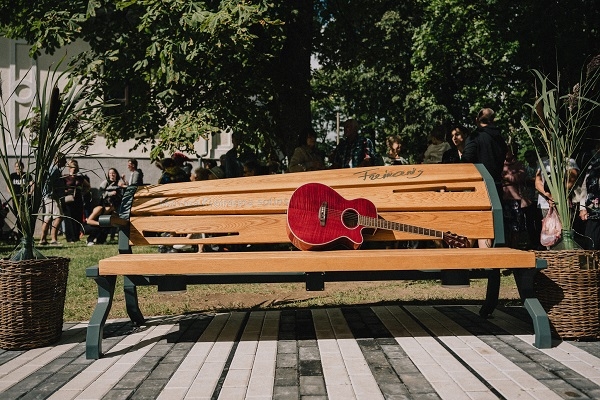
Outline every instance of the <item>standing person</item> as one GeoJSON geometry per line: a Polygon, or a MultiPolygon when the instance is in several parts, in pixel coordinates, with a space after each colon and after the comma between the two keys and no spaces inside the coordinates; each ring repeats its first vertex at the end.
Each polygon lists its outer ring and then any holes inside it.
{"type": "MultiPolygon", "coordinates": [[[[596,155],[590,160],[588,169],[582,185],[585,191],[584,195],[579,204],[579,216],[585,223],[585,235],[588,241],[585,247],[590,250],[600,250],[600,154],[596,152],[596,155]]],[[[596,145],[596,149],[599,150],[600,146],[596,145]]]]}
{"type": "Polygon", "coordinates": [[[24,169],[24,165],[22,161],[17,161],[14,166],[16,171],[10,174],[10,180],[12,181],[15,191],[15,195],[20,196],[30,188],[32,180],[32,175],[27,175],[24,169]]]}
{"type": "Polygon", "coordinates": [[[393,136],[388,136],[386,140],[387,144],[387,155],[384,159],[384,165],[405,165],[409,163],[404,157],[400,156],[400,154],[402,147],[401,140],[400,136],[396,135],[391,135],[393,136]]]}
{"type": "Polygon", "coordinates": [[[78,161],[70,159],[68,165],[68,174],[63,177],[65,184],[65,190],[62,199],[63,212],[66,218],[64,222],[65,228],[65,237],[67,242],[71,243],[79,241],[83,230],[84,208],[84,194],[90,191],[90,184],[79,171],[78,161]]]}
{"type": "Polygon", "coordinates": [[[121,176],[122,182],[122,186],[128,186],[130,185],[135,186],[139,186],[143,185],[143,173],[141,169],[138,169],[138,161],[134,158],[130,158],[127,163],[127,167],[129,171],[129,176],[127,177],[124,175],[121,176]]]}
{"type": "Polygon", "coordinates": [[[538,195],[535,186],[537,163],[538,161],[536,151],[530,149],[524,153],[526,177],[525,185],[523,189],[523,196],[528,199],[530,204],[525,211],[527,229],[529,236],[529,248],[533,250],[539,250],[543,249],[540,243],[541,225],[542,217],[540,209],[538,207],[538,195]]]}
{"type": "Polygon", "coordinates": [[[508,149],[506,142],[501,133],[500,129],[494,125],[495,113],[491,108],[483,108],[478,114],[476,120],[477,128],[472,135],[471,134],[466,142],[461,162],[470,163],[480,163],[484,165],[494,180],[499,193],[502,192],[501,188],[502,174],[506,153],[508,149]]]}
{"type": "Polygon", "coordinates": [[[66,157],[60,153],[55,156],[54,162],[49,172],[49,177],[43,189],[43,221],[40,241],[39,245],[61,245],[58,241],[58,231],[61,221],[62,209],[60,199],[64,196],[65,186],[64,180],[61,179],[62,169],[66,164],[66,157]],[[49,229],[51,239],[50,243],[46,242],[49,229]]]}
{"type": "Polygon", "coordinates": [[[257,160],[256,155],[242,143],[242,135],[238,132],[234,132],[232,135],[232,143],[233,147],[226,153],[221,161],[221,167],[224,169],[225,177],[230,178],[240,177],[244,176],[243,166],[245,162],[257,160]]]}
{"type": "MultiPolygon", "coordinates": [[[[477,128],[473,134],[467,139],[461,160],[461,162],[470,163],[479,163],[483,164],[493,179],[499,196],[503,194],[502,185],[502,174],[504,167],[504,162],[508,147],[498,127],[494,125],[495,113],[491,108],[482,108],[478,114],[476,121],[477,128]]],[[[491,247],[492,244],[490,239],[479,239],[479,247],[491,247]]]]}
{"type": "Polygon", "coordinates": [[[466,141],[469,135],[467,128],[461,125],[455,125],[451,130],[451,139],[454,146],[448,150],[443,153],[442,158],[442,163],[460,163],[462,158],[466,141]]]}
{"type": "Polygon", "coordinates": [[[288,169],[289,172],[295,172],[312,171],[325,169],[324,158],[324,154],[316,147],[317,134],[312,128],[306,129],[306,144],[298,147],[295,149],[290,161],[288,169]]]}
{"type": "Polygon", "coordinates": [[[444,152],[451,149],[451,147],[445,138],[446,134],[445,130],[443,126],[437,126],[432,132],[429,136],[429,141],[430,143],[426,150],[424,154],[423,163],[426,164],[430,164],[441,163],[444,152]]]}
{"type": "Polygon", "coordinates": [[[349,119],[343,123],[343,138],[335,150],[332,159],[333,159],[332,168],[347,168],[372,166],[376,156],[373,144],[370,139],[359,134],[359,125],[357,121],[353,119],[349,119]]]}
{"type": "MultiPolygon", "coordinates": [[[[13,185],[14,191],[15,191],[14,195],[20,198],[28,192],[31,192],[32,186],[32,176],[27,174],[24,170],[24,165],[21,161],[17,161],[14,166],[16,171],[10,174],[10,179],[13,185]]],[[[15,224],[19,232],[22,232],[21,227],[18,213],[17,212],[15,224]]],[[[25,202],[19,204],[25,205],[25,202]]]]}
{"type": "Polygon", "coordinates": [[[502,197],[503,201],[503,214],[507,246],[514,248],[521,248],[522,244],[520,241],[521,235],[527,232],[526,220],[525,216],[527,207],[530,205],[530,201],[523,192],[527,182],[527,173],[525,165],[514,156],[517,151],[516,147],[513,143],[509,148],[506,154],[506,158],[502,175],[503,191],[502,197]]]}

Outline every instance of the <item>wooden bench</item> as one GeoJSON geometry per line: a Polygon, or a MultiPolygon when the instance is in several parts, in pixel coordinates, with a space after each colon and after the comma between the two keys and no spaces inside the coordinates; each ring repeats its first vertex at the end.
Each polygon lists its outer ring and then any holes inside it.
{"type": "Polygon", "coordinates": [[[119,255],[101,260],[98,265],[87,269],[87,276],[97,281],[98,301],[87,330],[86,355],[93,360],[101,357],[103,328],[111,307],[117,276],[125,276],[125,296],[128,315],[135,325],[144,325],[144,318],[139,309],[136,286],[155,285],[161,290],[182,290],[189,284],[230,283],[305,282],[307,290],[322,290],[326,281],[366,281],[412,279],[441,279],[456,271],[465,271],[469,278],[488,278],[486,299],[480,313],[484,318],[491,314],[498,302],[501,269],[512,269],[522,299],[533,320],[536,347],[545,348],[551,345],[549,321],[533,292],[533,277],[537,270],[545,267],[545,261],[535,259],[534,253],[503,247],[504,237],[501,206],[491,178],[481,165],[455,164],[450,165],[412,165],[319,171],[127,188],[119,216],[102,220],[103,225],[119,226],[119,255]],[[300,185],[316,181],[331,187],[346,199],[365,198],[375,203],[379,215],[386,220],[465,236],[471,239],[494,238],[496,248],[397,248],[392,244],[433,239],[413,232],[378,229],[373,235],[365,235],[365,244],[360,250],[290,251],[286,214],[290,196],[300,185]],[[151,246],[189,244],[202,247],[213,245],[229,247],[229,252],[163,253],[133,254],[132,246],[151,246]],[[170,231],[170,236],[160,235],[170,231]]]}

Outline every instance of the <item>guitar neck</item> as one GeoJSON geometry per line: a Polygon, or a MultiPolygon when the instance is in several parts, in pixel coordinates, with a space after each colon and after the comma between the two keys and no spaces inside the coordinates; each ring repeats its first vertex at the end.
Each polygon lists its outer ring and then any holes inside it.
{"type": "Polygon", "coordinates": [[[412,225],[394,222],[379,218],[375,218],[359,215],[358,220],[359,225],[370,228],[374,228],[406,232],[443,239],[444,237],[444,232],[432,229],[425,228],[412,225]]]}

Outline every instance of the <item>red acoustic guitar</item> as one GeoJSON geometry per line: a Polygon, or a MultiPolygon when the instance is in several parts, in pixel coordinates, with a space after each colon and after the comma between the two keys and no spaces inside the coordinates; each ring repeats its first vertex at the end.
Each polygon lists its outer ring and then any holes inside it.
{"type": "Polygon", "coordinates": [[[347,200],[330,187],[319,183],[309,183],[299,187],[291,196],[287,212],[287,228],[289,238],[296,247],[302,250],[322,250],[334,247],[338,245],[352,249],[358,249],[363,241],[362,229],[367,228],[377,228],[414,233],[444,240],[451,247],[469,247],[470,243],[466,237],[450,233],[388,221],[378,217],[375,205],[369,200],[362,198],[347,200]]]}

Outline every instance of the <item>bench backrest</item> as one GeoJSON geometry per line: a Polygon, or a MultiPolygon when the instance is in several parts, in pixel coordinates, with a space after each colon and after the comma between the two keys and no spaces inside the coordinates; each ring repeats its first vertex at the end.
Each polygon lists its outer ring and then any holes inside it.
{"type": "MultiPolygon", "coordinates": [[[[495,238],[497,243],[504,243],[501,208],[491,177],[482,165],[466,164],[436,164],[357,168],[237,178],[128,188],[120,212],[120,217],[131,220],[126,232],[130,245],[189,244],[247,244],[288,243],[286,213],[289,200],[294,190],[305,183],[317,182],[330,186],[346,199],[365,198],[374,203],[380,216],[387,220],[445,232],[449,231],[472,239],[495,238]],[[171,232],[167,238],[160,232],[171,232]]],[[[379,230],[372,236],[366,235],[364,240],[431,240],[431,238],[413,233],[379,230]]]]}

